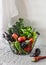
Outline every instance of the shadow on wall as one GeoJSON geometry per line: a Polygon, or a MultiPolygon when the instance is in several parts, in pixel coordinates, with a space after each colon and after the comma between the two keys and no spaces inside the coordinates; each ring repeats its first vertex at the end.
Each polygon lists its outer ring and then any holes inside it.
{"type": "Polygon", "coordinates": [[[27,12],[26,5],[24,0],[18,0],[14,1],[16,2],[16,7],[18,8],[19,16],[26,17],[27,17],[27,12]]]}
{"type": "MultiPolygon", "coordinates": [[[[14,22],[20,17],[26,18],[27,16],[27,11],[26,6],[24,0],[16,0],[15,3],[18,10],[18,14],[19,12],[18,16],[13,17],[12,19],[14,22]]],[[[12,22],[11,21],[11,23],[12,23],[12,22]]]]}

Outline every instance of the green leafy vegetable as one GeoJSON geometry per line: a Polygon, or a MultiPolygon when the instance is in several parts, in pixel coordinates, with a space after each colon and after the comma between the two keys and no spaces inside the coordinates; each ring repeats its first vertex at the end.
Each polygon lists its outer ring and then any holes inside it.
{"type": "Polygon", "coordinates": [[[18,35],[21,33],[20,29],[24,27],[23,20],[22,18],[19,18],[19,21],[16,22],[16,24],[12,25],[12,27],[8,29],[8,31],[10,34],[15,33],[19,34],[18,35]]]}
{"type": "Polygon", "coordinates": [[[22,34],[21,32],[20,36],[24,36],[28,38],[32,37],[33,28],[32,30],[32,28],[27,26],[27,27],[22,28],[21,30],[22,34]]]}
{"type": "Polygon", "coordinates": [[[24,36],[28,38],[33,37],[35,40],[36,38],[36,32],[34,32],[32,27],[30,26],[25,27],[23,23],[24,21],[24,19],[20,18],[19,19],[16,23],[17,24],[12,25],[12,27],[8,29],[8,31],[10,34],[15,33],[19,35],[20,36],[24,36]]]}

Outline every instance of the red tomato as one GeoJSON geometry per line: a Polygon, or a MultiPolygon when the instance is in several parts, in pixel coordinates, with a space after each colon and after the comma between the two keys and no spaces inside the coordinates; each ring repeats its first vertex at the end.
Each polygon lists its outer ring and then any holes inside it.
{"type": "Polygon", "coordinates": [[[30,44],[27,46],[31,47],[32,45],[32,43],[28,43],[30,44]]]}
{"type": "Polygon", "coordinates": [[[27,39],[23,36],[24,37],[19,37],[18,40],[20,42],[22,42],[26,40],[27,39]]]}
{"type": "Polygon", "coordinates": [[[12,37],[16,40],[18,37],[18,35],[14,33],[13,32],[12,37]]]}
{"type": "Polygon", "coordinates": [[[28,46],[27,48],[24,48],[24,51],[28,52],[32,50],[32,48],[28,46]]]}
{"type": "Polygon", "coordinates": [[[31,38],[28,40],[32,43],[35,41],[33,40],[35,39],[31,38]]]}

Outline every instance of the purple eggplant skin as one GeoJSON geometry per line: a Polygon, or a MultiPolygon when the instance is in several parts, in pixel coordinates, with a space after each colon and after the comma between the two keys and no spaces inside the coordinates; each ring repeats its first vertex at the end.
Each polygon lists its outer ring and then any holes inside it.
{"type": "Polygon", "coordinates": [[[34,53],[31,55],[29,56],[33,57],[36,57],[40,55],[41,51],[39,48],[36,48],[34,53]]]}

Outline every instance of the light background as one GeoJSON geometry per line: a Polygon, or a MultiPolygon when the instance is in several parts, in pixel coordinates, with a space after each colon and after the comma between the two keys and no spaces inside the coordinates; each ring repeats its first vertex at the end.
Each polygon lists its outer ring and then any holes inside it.
{"type": "MultiPolygon", "coordinates": [[[[12,19],[15,21],[16,18],[21,17],[22,17],[26,18],[32,22],[28,23],[30,22],[27,23],[31,25],[35,28],[36,28],[36,31],[37,29],[40,33],[41,34],[38,39],[37,44],[36,42],[35,49],[37,47],[41,49],[41,55],[46,55],[46,0],[16,0],[15,3],[16,6],[18,11],[18,16],[13,17],[12,19]]],[[[3,65],[46,65],[46,59],[38,62],[36,63],[31,62],[31,57],[27,56],[18,56],[13,54],[10,49],[9,46],[5,40],[0,37],[1,38],[0,41],[0,65],[2,64],[3,65]],[[9,52],[8,53],[8,51],[9,51],[9,52]]],[[[11,21],[11,19],[7,18],[8,14],[7,12],[7,15],[5,11],[5,13],[3,13],[2,4],[2,0],[0,0],[0,36],[3,30],[4,32],[7,28],[7,25],[9,24],[10,22],[11,24],[15,22],[11,21]],[[4,20],[3,21],[3,19],[4,19],[4,20]],[[9,23],[8,22],[9,20],[9,23]],[[5,27],[5,25],[6,25],[6,26],[5,27]]]]}

